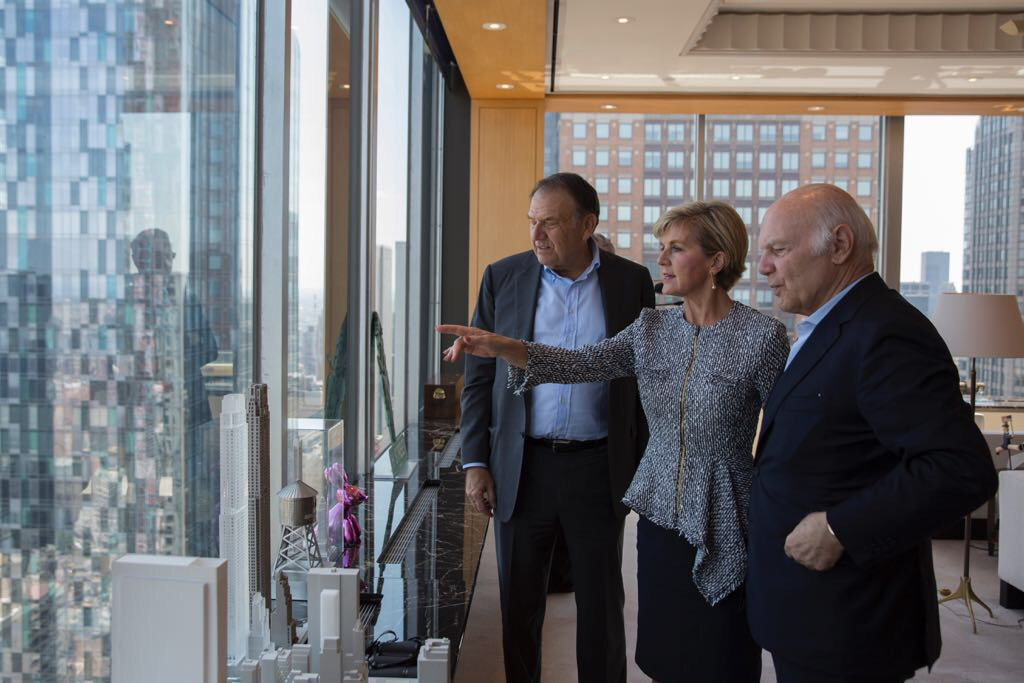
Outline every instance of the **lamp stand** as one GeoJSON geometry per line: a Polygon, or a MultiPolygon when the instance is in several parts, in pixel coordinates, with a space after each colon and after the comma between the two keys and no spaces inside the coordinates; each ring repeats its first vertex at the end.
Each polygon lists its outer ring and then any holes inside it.
{"type": "MultiPolygon", "coordinates": [[[[974,592],[971,584],[970,571],[970,552],[972,512],[968,512],[965,519],[964,540],[964,565],[962,577],[956,590],[938,600],[939,604],[954,600],[963,600],[969,616],[973,633],[977,634],[977,627],[972,602],[976,602],[989,613],[990,618],[994,618],[993,612],[974,592]]],[[[976,403],[976,377],[975,358],[971,356],[970,365],[970,404],[972,420],[974,415],[976,403]]],[[[944,594],[949,589],[943,589],[944,594]]]]}

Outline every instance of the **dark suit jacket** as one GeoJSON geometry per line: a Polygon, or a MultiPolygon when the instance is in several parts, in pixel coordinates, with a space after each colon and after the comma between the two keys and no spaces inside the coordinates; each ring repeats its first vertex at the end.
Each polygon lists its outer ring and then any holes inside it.
{"type": "MultiPolygon", "coordinates": [[[[496,518],[507,522],[514,510],[520,477],[527,424],[529,396],[516,396],[506,387],[508,366],[504,361],[467,356],[462,406],[463,461],[486,463],[495,481],[497,500],[496,518]]],[[[529,251],[508,257],[488,266],[483,276],[472,325],[514,338],[532,340],[535,311],[542,269],[533,252],[529,251]]],[[[646,444],[647,432],[637,394],[635,378],[611,380],[609,388],[608,452],[611,481],[611,503],[620,519],[628,512],[621,499],[632,478],[646,444]]],[[[611,337],[632,323],[644,307],[654,307],[653,283],[647,268],[601,250],[601,263],[597,271],[604,308],[607,337],[611,337]]]]}
{"type": "Polygon", "coordinates": [[[776,384],[765,408],[751,499],[748,578],[748,614],[754,638],[765,649],[808,667],[847,673],[906,672],[936,661],[940,643],[930,536],[970,512],[995,493],[996,477],[988,448],[959,392],[959,378],[948,349],[930,322],[873,273],[855,286],[820,323],[776,384]],[[823,510],[845,550],[837,565],[824,573],[806,569],[784,555],[784,539],[806,514],[823,510]]]}

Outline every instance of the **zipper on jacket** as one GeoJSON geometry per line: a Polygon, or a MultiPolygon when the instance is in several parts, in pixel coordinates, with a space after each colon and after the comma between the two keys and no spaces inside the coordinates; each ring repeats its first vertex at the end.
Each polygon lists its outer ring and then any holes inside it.
{"type": "Polygon", "coordinates": [[[692,371],[696,355],[698,338],[700,328],[696,327],[694,333],[691,354],[684,379],[680,401],[680,417],[679,424],[680,452],[677,473],[677,480],[675,506],[675,512],[678,518],[679,512],[683,479],[683,468],[685,457],[685,408],[686,390],[692,371]]]}

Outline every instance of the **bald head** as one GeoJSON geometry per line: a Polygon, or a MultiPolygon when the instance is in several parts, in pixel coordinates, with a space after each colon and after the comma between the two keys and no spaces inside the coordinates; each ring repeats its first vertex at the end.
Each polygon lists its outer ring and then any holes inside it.
{"type": "Polygon", "coordinates": [[[874,227],[866,213],[851,195],[832,184],[816,183],[799,187],[780,198],[773,207],[780,206],[801,216],[813,230],[812,237],[814,250],[817,255],[824,255],[834,240],[834,229],[840,225],[848,225],[853,235],[854,247],[851,256],[861,266],[873,267],[875,254],[879,247],[874,227]]]}
{"type": "Polygon", "coordinates": [[[762,221],[758,240],[762,255],[757,268],[772,289],[779,307],[787,312],[809,315],[847,286],[874,269],[874,255],[878,245],[873,226],[865,213],[849,194],[832,185],[810,184],[799,188],[783,196],[770,207],[762,221]]]}

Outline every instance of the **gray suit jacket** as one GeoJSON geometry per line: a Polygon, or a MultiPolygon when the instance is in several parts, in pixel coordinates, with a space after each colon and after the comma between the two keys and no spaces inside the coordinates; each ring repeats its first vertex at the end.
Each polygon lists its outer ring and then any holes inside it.
{"type": "MultiPolygon", "coordinates": [[[[521,471],[527,422],[529,396],[516,396],[506,388],[508,366],[504,361],[467,356],[462,406],[463,462],[483,462],[488,466],[495,481],[497,499],[496,518],[508,522],[515,508],[521,471]]],[[[534,317],[542,268],[531,250],[508,257],[488,266],[484,273],[472,322],[473,326],[518,339],[532,340],[534,317]]],[[[620,501],[632,478],[647,441],[647,430],[638,399],[635,378],[620,378],[609,382],[608,450],[611,491],[609,503],[620,518],[626,515],[627,509],[620,501]]],[[[604,308],[607,338],[613,336],[634,321],[643,309],[654,306],[653,284],[647,268],[601,250],[601,264],[597,271],[604,308]]]]}

